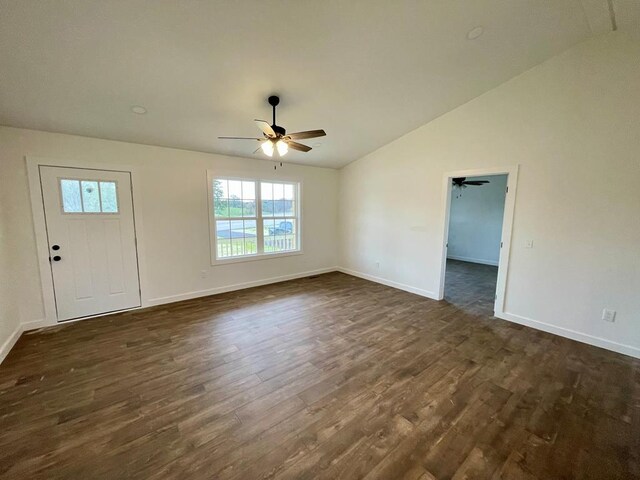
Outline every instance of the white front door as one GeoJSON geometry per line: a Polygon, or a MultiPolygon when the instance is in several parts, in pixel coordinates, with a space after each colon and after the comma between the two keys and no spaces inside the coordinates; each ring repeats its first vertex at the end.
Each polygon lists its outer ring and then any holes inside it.
{"type": "Polygon", "coordinates": [[[130,172],[39,166],[46,222],[51,269],[54,287],[57,315],[59,321],[126,309],[141,306],[140,295],[130,172]]]}

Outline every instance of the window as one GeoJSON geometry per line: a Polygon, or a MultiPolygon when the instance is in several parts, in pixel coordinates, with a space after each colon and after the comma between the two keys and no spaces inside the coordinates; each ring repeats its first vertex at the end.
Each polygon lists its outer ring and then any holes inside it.
{"type": "Polygon", "coordinates": [[[210,196],[212,204],[212,256],[214,260],[223,260],[264,256],[278,254],[288,254],[300,251],[299,198],[299,183],[265,180],[212,177],[210,184],[210,196]]]}
{"type": "Polygon", "coordinates": [[[62,204],[64,213],[118,213],[118,206],[116,182],[108,181],[80,180],[76,179],[60,179],[60,191],[62,200],[62,204]]]}

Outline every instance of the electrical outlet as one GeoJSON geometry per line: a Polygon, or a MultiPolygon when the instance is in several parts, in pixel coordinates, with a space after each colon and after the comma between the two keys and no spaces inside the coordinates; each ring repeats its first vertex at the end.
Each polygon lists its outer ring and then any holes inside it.
{"type": "Polygon", "coordinates": [[[205,270],[201,270],[200,275],[202,279],[203,279],[207,278],[208,274],[209,273],[205,270]]]}
{"type": "Polygon", "coordinates": [[[380,265],[380,262],[375,262],[375,268],[378,269],[379,269],[380,265]]]}
{"type": "Polygon", "coordinates": [[[604,309],[602,313],[602,320],[613,323],[615,322],[616,311],[612,310],[604,309]]]}

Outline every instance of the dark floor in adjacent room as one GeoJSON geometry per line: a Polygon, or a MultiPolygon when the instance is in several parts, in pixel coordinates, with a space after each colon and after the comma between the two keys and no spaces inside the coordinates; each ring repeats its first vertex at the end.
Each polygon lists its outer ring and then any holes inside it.
{"type": "Polygon", "coordinates": [[[447,259],[445,281],[445,300],[455,306],[468,313],[482,314],[490,316],[494,314],[494,303],[498,268],[499,267],[450,259],[447,259]]]}
{"type": "Polygon", "coordinates": [[[622,479],[639,478],[640,361],[484,315],[454,301],[439,302],[339,273],[338,272],[65,325],[23,336],[0,367],[0,478],[31,479],[356,479],[622,479]]]}

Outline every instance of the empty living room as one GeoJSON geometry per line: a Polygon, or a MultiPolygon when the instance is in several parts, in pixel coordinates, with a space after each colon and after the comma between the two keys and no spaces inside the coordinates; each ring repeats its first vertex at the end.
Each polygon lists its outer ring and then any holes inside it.
{"type": "Polygon", "coordinates": [[[640,480],[640,0],[0,0],[0,480],[256,480],[260,479],[509,480],[640,480]]]}

